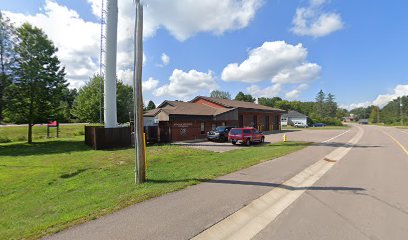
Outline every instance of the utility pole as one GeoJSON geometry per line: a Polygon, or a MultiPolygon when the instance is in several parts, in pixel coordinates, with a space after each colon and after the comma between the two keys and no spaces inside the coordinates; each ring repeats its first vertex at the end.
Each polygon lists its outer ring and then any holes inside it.
{"type": "Polygon", "coordinates": [[[142,75],[143,53],[143,7],[139,0],[135,0],[136,6],[135,33],[134,60],[133,92],[134,94],[134,139],[136,156],[135,163],[136,166],[135,171],[135,182],[138,184],[145,182],[146,178],[145,165],[146,165],[145,150],[144,146],[145,146],[143,119],[143,108],[142,85],[142,75]]]}
{"type": "Polygon", "coordinates": [[[404,125],[403,116],[403,108],[402,97],[400,97],[400,116],[401,120],[400,118],[401,124],[402,127],[404,125]]]}

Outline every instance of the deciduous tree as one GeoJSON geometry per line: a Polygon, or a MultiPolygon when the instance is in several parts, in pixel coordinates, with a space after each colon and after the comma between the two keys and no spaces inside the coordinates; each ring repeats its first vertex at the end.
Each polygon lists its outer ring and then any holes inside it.
{"type": "Polygon", "coordinates": [[[64,68],[60,66],[60,61],[56,55],[57,49],[51,40],[49,40],[42,30],[25,22],[21,27],[17,29],[17,42],[14,48],[16,55],[16,65],[13,69],[13,81],[6,89],[6,98],[7,104],[4,111],[4,116],[13,122],[19,122],[28,123],[28,143],[32,143],[32,126],[37,123],[45,122],[49,116],[55,113],[55,109],[59,106],[62,90],[67,86],[65,78],[65,72],[64,68]]]}

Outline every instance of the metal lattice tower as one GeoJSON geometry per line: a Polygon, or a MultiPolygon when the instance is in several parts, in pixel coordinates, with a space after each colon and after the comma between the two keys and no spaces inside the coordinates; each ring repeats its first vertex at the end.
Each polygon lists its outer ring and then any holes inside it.
{"type": "Polygon", "coordinates": [[[103,124],[103,110],[104,112],[103,103],[103,90],[104,86],[103,79],[103,70],[104,64],[103,64],[104,44],[104,38],[105,38],[104,34],[105,16],[104,18],[105,13],[104,6],[104,1],[106,0],[101,0],[101,16],[100,23],[101,27],[100,38],[100,45],[99,64],[99,75],[101,79],[100,84],[100,94],[101,92],[100,101],[100,105],[99,109],[100,117],[100,123],[103,124]]]}

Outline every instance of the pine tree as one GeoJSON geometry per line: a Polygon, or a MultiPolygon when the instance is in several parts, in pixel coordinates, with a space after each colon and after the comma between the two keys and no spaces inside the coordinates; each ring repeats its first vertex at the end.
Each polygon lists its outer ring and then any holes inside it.
{"type": "Polygon", "coordinates": [[[147,112],[149,110],[151,110],[156,108],[156,106],[153,101],[150,100],[148,103],[148,106],[146,108],[147,112]]]}
{"type": "Polygon", "coordinates": [[[16,55],[16,65],[13,69],[13,83],[8,86],[5,93],[7,104],[3,115],[13,122],[23,122],[28,123],[28,143],[32,143],[32,126],[37,123],[45,122],[49,116],[55,114],[56,108],[59,107],[62,91],[67,86],[65,78],[65,69],[60,66],[60,62],[56,55],[57,49],[44,33],[42,30],[27,23],[17,29],[17,42],[14,48],[16,55]]]}
{"type": "Polygon", "coordinates": [[[320,90],[315,99],[316,102],[315,107],[315,114],[320,118],[325,117],[325,101],[326,97],[325,93],[321,90],[320,90]]]}
{"type": "Polygon", "coordinates": [[[337,103],[335,101],[335,96],[333,94],[329,93],[326,98],[325,101],[324,106],[325,104],[324,111],[325,116],[329,117],[334,118],[336,117],[337,107],[338,109],[337,103]]]}

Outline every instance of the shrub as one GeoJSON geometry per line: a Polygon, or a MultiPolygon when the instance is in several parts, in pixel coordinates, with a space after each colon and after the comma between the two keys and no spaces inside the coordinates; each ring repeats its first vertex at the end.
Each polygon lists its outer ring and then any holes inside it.
{"type": "Polygon", "coordinates": [[[11,142],[11,138],[10,140],[9,138],[4,136],[0,136],[0,143],[7,143],[11,142]]]}

